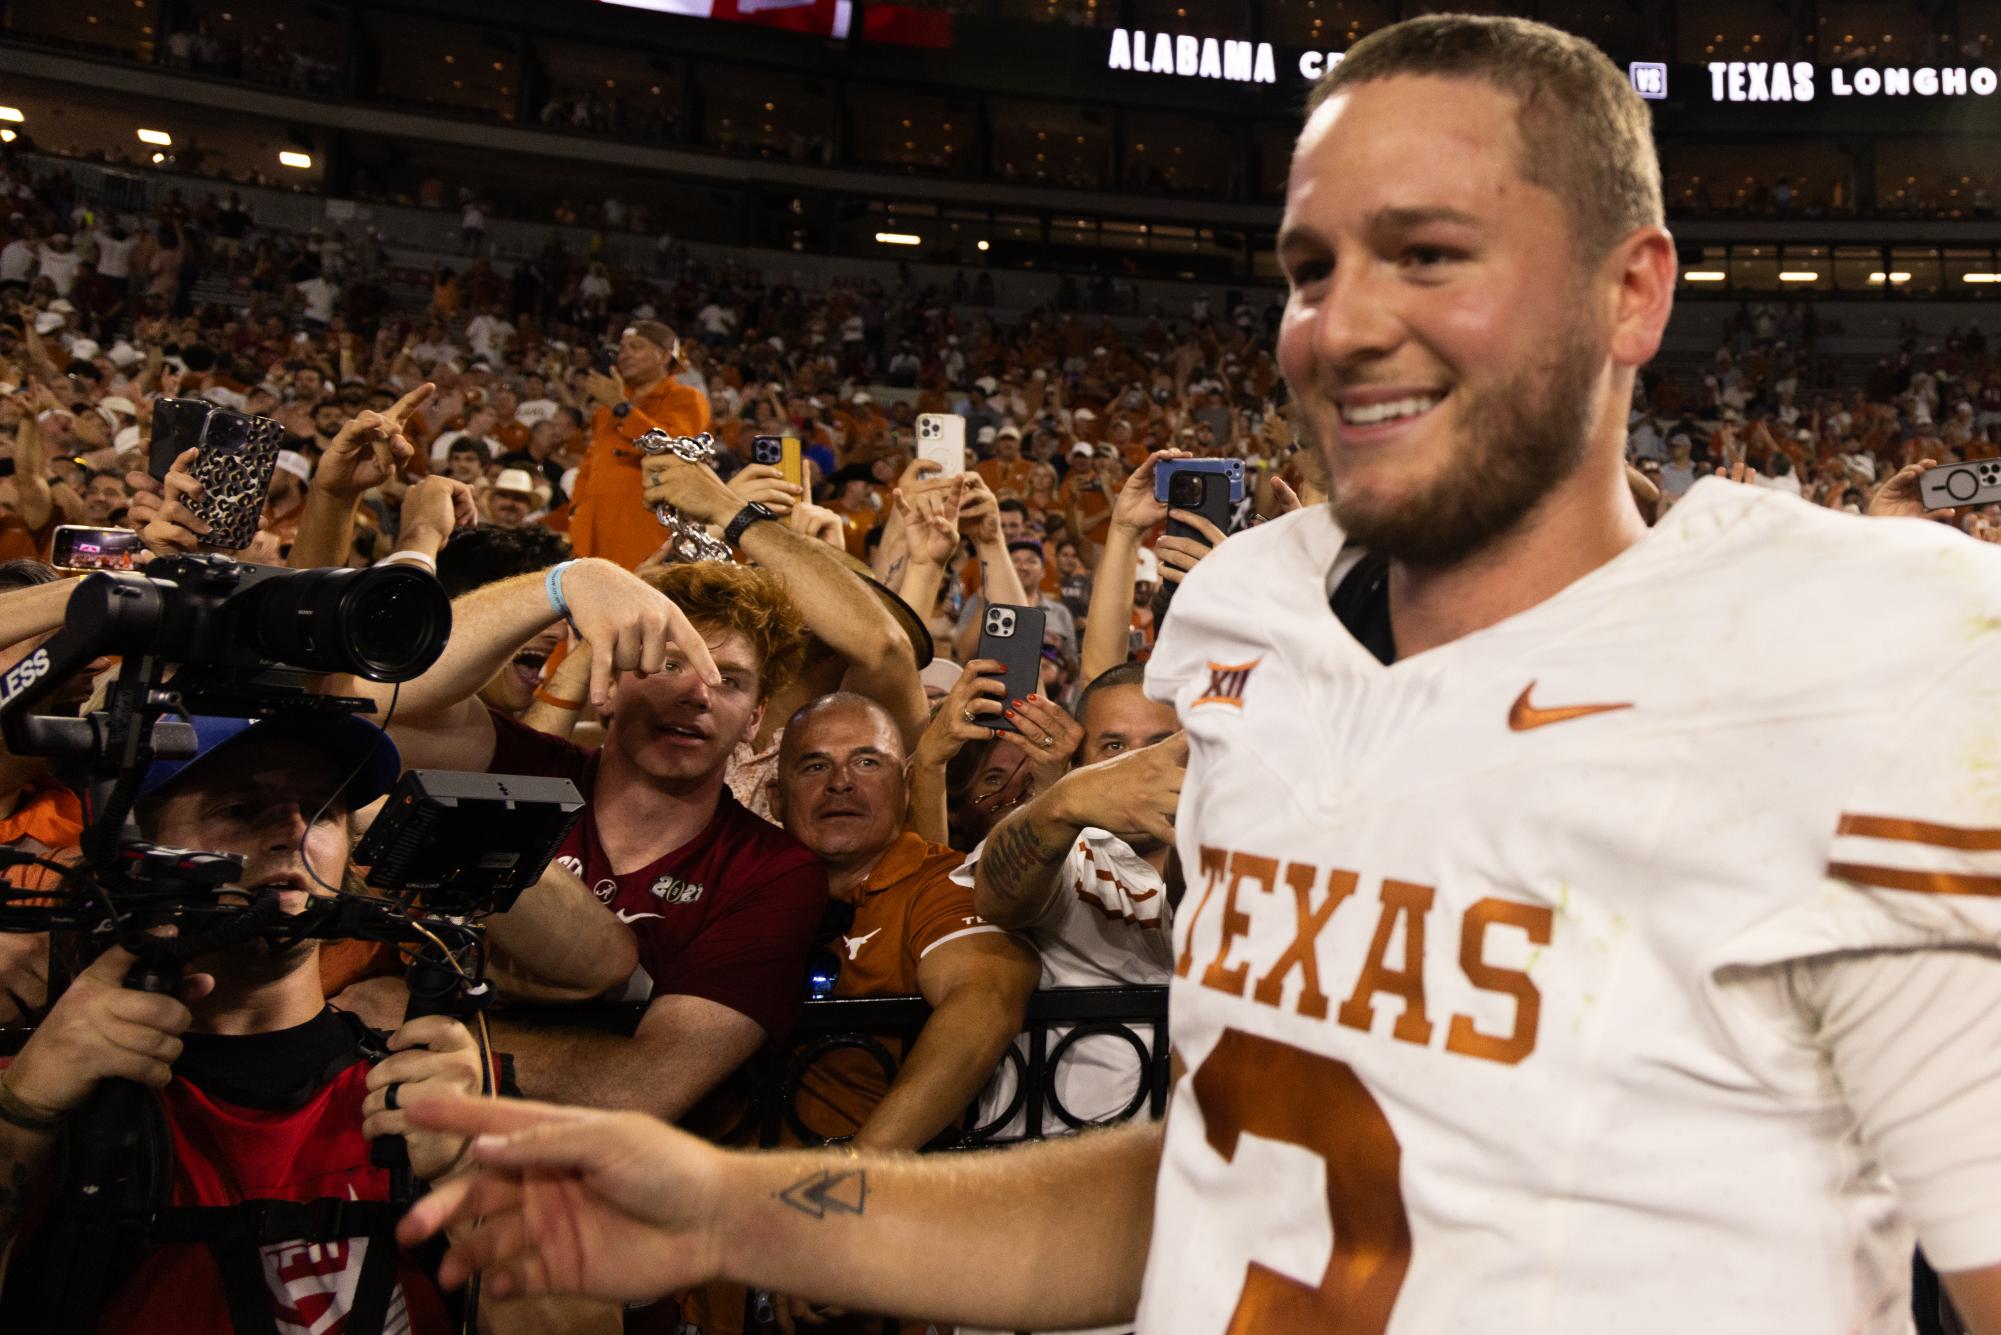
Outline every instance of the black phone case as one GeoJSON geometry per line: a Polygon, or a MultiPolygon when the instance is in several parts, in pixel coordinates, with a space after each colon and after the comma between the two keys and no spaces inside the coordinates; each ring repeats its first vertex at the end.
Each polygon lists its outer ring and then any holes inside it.
{"type": "Polygon", "coordinates": [[[160,397],[155,400],[151,420],[151,437],[149,449],[149,471],[156,480],[164,480],[175,458],[189,448],[199,445],[208,419],[214,410],[214,406],[201,399],[160,397]]]}
{"type": "Polygon", "coordinates": [[[212,449],[207,437],[217,416],[212,414],[201,448],[189,471],[203,487],[203,496],[188,508],[211,526],[203,540],[206,546],[235,551],[247,547],[256,535],[285,429],[269,418],[251,417],[243,446],[232,449],[212,449]]]}
{"type": "MultiPolygon", "coordinates": [[[[1215,525],[1218,530],[1227,534],[1229,522],[1235,505],[1230,498],[1230,486],[1222,474],[1205,474],[1202,504],[1195,507],[1173,507],[1201,515],[1215,525]]],[[[1165,532],[1167,536],[1192,538],[1205,544],[1209,542],[1208,536],[1182,521],[1171,518],[1167,521],[1165,532]]]]}
{"type": "MultiPolygon", "coordinates": [[[[1039,690],[1041,653],[1047,613],[1041,608],[1004,604],[989,604],[984,611],[976,657],[1000,661],[1005,668],[1002,678],[1005,689],[1003,703],[1022,698],[1039,690]]],[[[1020,731],[1012,721],[1000,715],[982,715],[981,720],[1003,731],[1020,731]]]]}

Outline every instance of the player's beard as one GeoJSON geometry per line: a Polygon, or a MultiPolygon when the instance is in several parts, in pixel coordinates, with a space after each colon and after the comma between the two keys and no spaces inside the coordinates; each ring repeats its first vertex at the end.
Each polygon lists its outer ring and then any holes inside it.
{"type": "Polygon", "coordinates": [[[1416,496],[1389,504],[1374,503],[1365,495],[1343,496],[1337,483],[1329,504],[1346,537],[1368,550],[1405,565],[1438,568],[1460,564],[1517,528],[1534,507],[1577,468],[1587,449],[1591,416],[1591,388],[1603,359],[1603,350],[1587,325],[1580,320],[1564,328],[1554,340],[1550,358],[1523,368],[1495,387],[1472,392],[1462,383],[1442,407],[1458,416],[1461,446],[1438,477],[1416,496]]]}

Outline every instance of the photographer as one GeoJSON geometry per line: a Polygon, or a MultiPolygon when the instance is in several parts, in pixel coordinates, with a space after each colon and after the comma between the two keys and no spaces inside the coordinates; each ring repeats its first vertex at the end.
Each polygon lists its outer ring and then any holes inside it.
{"type": "MultiPolygon", "coordinates": [[[[130,1080],[157,1092],[164,1145],[173,1165],[168,1207],[233,1207],[243,1202],[388,1201],[389,1174],[369,1162],[369,1140],[407,1131],[403,1109],[444,1094],[477,1094],[482,1084],[481,1058],[469,1034],[456,1021],[432,1015],[403,1025],[386,1041],[324,1005],[313,940],[282,948],[254,940],[197,958],[176,996],[142,992],[121,985],[135,957],[114,945],[81,972],[0,1079],[0,1241],[14,1240],[4,1314],[63,1259],[46,1254],[64,1126],[105,1080],[130,1080]]],[[[304,715],[277,719],[196,718],[199,752],[193,759],[154,763],[142,783],[136,815],[148,839],[168,845],[242,855],[244,890],[278,895],[287,914],[303,911],[318,885],[339,884],[350,849],[350,812],[387,792],[399,769],[395,749],[374,725],[348,715],[304,715]]],[[[99,1330],[208,1333],[239,1328],[233,1316],[248,1309],[300,1324],[344,1323],[359,1299],[393,1279],[382,1327],[426,1334],[455,1328],[430,1274],[394,1249],[386,1221],[325,1236],[288,1236],[279,1219],[303,1228],[316,1211],[266,1210],[273,1227],[211,1242],[161,1240],[134,1258],[111,1257],[99,1330]],[[245,1276],[262,1279],[261,1292],[244,1293],[245,1276]],[[393,1277],[380,1269],[397,1255],[393,1277]]],[[[412,1171],[434,1181],[458,1164],[464,1138],[419,1132],[408,1137],[412,1171]]]]}

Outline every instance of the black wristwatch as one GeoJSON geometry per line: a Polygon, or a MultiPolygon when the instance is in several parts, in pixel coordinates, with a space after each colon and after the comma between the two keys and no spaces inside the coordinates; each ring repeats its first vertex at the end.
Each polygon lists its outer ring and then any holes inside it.
{"type": "Polygon", "coordinates": [[[768,508],[754,501],[746,504],[729,522],[724,531],[724,540],[733,547],[739,546],[743,533],[756,522],[777,520],[777,515],[768,508]]]}
{"type": "Polygon", "coordinates": [[[628,416],[632,410],[630,402],[620,402],[611,409],[613,415],[616,418],[622,419],[628,416]]]}

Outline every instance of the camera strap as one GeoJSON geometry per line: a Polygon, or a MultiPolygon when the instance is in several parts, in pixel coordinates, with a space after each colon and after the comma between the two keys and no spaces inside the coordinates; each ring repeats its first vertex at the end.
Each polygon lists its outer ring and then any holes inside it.
{"type": "Polygon", "coordinates": [[[368,1244],[344,1328],[351,1335],[382,1335],[395,1285],[399,1252],[393,1232],[406,1207],[403,1203],[358,1201],[324,1196],[309,1202],[257,1199],[226,1206],[178,1207],[156,1211],[147,1235],[148,1245],[199,1244],[207,1248],[216,1262],[235,1335],[278,1335],[261,1248],[291,1243],[318,1245],[363,1239],[368,1244]]]}

